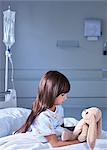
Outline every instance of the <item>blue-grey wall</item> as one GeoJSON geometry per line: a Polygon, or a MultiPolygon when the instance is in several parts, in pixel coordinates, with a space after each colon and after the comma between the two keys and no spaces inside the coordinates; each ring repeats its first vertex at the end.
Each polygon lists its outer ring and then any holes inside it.
{"type": "MultiPolygon", "coordinates": [[[[103,78],[107,77],[107,73],[102,69],[107,68],[107,56],[102,56],[104,42],[107,38],[107,5],[104,1],[100,2],[68,2],[44,1],[46,2],[38,1],[10,1],[0,2],[0,7],[1,12],[7,9],[10,4],[12,10],[16,11],[16,16],[15,35],[16,41],[12,48],[12,54],[14,65],[14,78],[17,94],[18,106],[23,107],[31,107],[33,101],[36,95],[38,83],[41,77],[47,70],[54,69],[58,70],[65,74],[69,79],[72,85],[72,89],[69,95],[68,101],[66,101],[64,105],[65,111],[65,116],[75,116],[78,120],[80,117],[80,113],[82,109],[91,106],[97,106],[101,108],[104,113],[103,118],[107,113],[105,110],[107,109],[107,81],[103,78]],[[84,36],[84,20],[87,18],[96,18],[102,20],[102,36],[96,41],[88,41],[84,36]],[[80,46],[77,48],[72,47],[68,48],[60,48],[56,46],[57,40],[69,40],[78,41],[80,46]]],[[[0,88],[3,89],[4,83],[4,70],[5,58],[4,53],[5,47],[2,42],[2,30],[1,25],[0,28],[0,67],[1,73],[0,78],[2,86],[0,88]]],[[[2,24],[2,16],[0,13],[0,25],[2,24]]],[[[107,126],[106,121],[103,124],[106,129],[107,126]]],[[[11,83],[9,83],[9,88],[11,87],[11,83]]]]}
{"type": "MultiPolygon", "coordinates": [[[[3,75],[2,74],[1,68],[3,67],[2,64],[2,57],[5,57],[3,56],[2,43],[2,21],[1,21],[0,22],[0,88],[2,91],[3,87],[2,89],[3,85],[2,78],[3,75]]],[[[2,6],[0,2],[0,21],[1,19],[2,17],[2,6]]]]}

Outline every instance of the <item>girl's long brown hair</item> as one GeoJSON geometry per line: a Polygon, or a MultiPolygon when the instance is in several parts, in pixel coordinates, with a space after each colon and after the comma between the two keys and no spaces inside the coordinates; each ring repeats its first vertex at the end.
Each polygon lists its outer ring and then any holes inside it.
{"type": "Polygon", "coordinates": [[[36,99],[33,103],[31,112],[27,119],[25,123],[20,129],[15,132],[18,132],[25,133],[28,129],[34,120],[39,114],[47,109],[51,108],[54,104],[54,102],[57,96],[58,96],[62,93],[66,93],[69,92],[70,88],[70,84],[66,76],[61,73],[57,71],[48,71],[42,78],[39,84],[38,90],[38,94],[36,99]]]}

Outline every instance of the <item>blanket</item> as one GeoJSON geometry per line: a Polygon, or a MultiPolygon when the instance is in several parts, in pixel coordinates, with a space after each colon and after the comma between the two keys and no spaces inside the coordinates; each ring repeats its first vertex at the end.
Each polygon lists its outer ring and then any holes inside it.
{"type": "MultiPolygon", "coordinates": [[[[0,138],[0,150],[43,150],[41,149],[48,150],[89,150],[87,143],[83,143],[72,145],[65,146],[57,148],[52,148],[50,144],[45,142],[43,143],[41,143],[39,138],[41,138],[34,135],[33,134],[28,132],[29,133],[24,133],[20,134],[22,133],[17,134],[4,137],[0,138]]],[[[95,149],[93,150],[107,150],[107,131],[102,131],[102,135],[101,139],[97,139],[96,142],[95,149]]]]}

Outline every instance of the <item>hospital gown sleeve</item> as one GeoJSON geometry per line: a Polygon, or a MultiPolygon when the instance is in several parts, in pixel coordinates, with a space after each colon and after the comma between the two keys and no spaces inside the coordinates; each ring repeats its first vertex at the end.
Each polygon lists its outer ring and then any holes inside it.
{"type": "Polygon", "coordinates": [[[55,134],[55,131],[52,123],[51,120],[48,115],[44,116],[46,115],[40,115],[38,118],[37,124],[39,125],[37,125],[38,127],[37,126],[39,133],[43,135],[44,136],[55,134]]]}

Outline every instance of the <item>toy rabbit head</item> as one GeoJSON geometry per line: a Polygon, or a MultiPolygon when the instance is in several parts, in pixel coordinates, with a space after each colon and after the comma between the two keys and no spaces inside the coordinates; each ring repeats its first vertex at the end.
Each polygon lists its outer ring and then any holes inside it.
{"type": "Polygon", "coordinates": [[[97,127],[98,131],[97,129],[98,133],[97,131],[97,137],[100,137],[101,133],[102,125],[102,113],[100,109],[96,107],[92,107],[87,109],[86,109],[82,112],[82,116],[86,124],[87,123],[89,125],[96,124],[97,122],[97,127]]]}
{"type": "Polygon", "coordinates": [[[87,142],[89,145],[91,149],[93,149],[95,145],[96,139],[100,137],[101,136],[102,124],[102,114],[100,109],[96,107],[93,107],[86,109],[82,112],[82,116],[84,120],[85,123],[88,124],[89,128],[88,127],[87,138],[87,142]]]}

